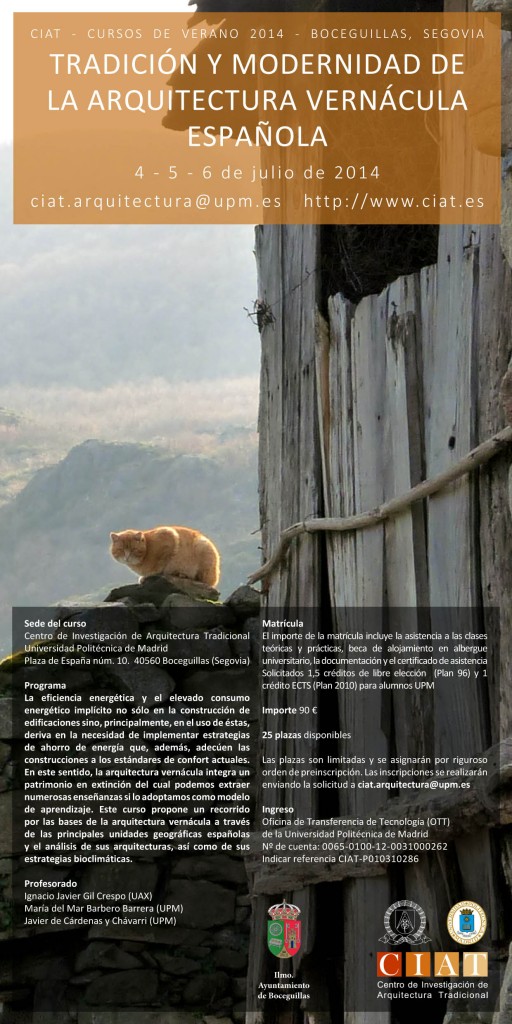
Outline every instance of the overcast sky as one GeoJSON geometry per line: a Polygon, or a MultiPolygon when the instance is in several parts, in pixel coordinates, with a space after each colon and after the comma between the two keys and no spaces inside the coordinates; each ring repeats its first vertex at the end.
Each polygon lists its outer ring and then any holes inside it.
{"type": "MultiPolygon", "coordinates": [[[[189,5],[187,0],[121,0],[107,0],[104,10],[99,0],[0,0],[0,97],[0,142],[12,142],[12,30],[13,12],[33,12],[37,23],[37,13],[78,12],[123,12],[127,13],[143,11],[171,13],[188,11],[191,15],[195,9],[195,4],[189,5]]],[[[248,225],[235,228],[220,226],[211,229],[211,234],[221,240],[225,231],[226,246],[229,250],[235,237],[240,248],[238,258],[233,261],[233,283],[240,284],[240,294],[246,297],[244,301],[238,296],[234,304],[235,310],[233,315],[239,318],[243,313],[244,302],[249,296],[249,306],[256,286],[254,264],[252,253],[253,244],[253,227],[248,225]]],[[[196,229],[198,252],[204,247],[204,234],[200,229],[196,229]]],[[[149,245],[152,235],[141,227],[141,245],[147,239],[149,245]]],[[[67,232],[70,228],[55,226],[53,230],[67,232]]],[[[169,226],[169,230],[179,234],[179,227],[169,226]]],[[[12,226],[10,211],[7,222],[12,226]]],[[[103,227],[99,226],[96,231],[102,232],[103,227]]],[[[195,234],[192,228],[189,235],[195,234]]],[[[1,227],[5,216],[4,212],[1,227]]]]}
{"type": "Polygon", "coordinates": [[[105,13],[109,11],[126,13],[142,11],[146,12],[174,12],[193,11],[195,7],[190,8],[186,0],[151,0],[148,6],[139,0],[108,0],[103,10],[97,0],[44,0],[0,0],[0,39],[1,55],[0,66],[1,72],[0,91],[5,101],[1,104],[0,131],[0,142],[12,141],[12,18],[14,12],[60,12],[64,13],[88,11],[105,13]]]}
{"type": "MultiPolygon", "coordinates": [[[[0,142],[12,142],[12,30],[13,12],[33,12],[36,27],[38,13],[96,12],[100,9],[102,14],[112,11],[129,13],[146,12],[166,13],[185,12],[193,13],[196,4],[189,5],[187,0],[106,0],[104,10],[99,0],[0,0],[0,96],[4,97],[0,102],[0,142]]],[[[235,227],[220,225],[216,228],[211,228],[208,235],[221,244],[225,232],[225,247],[230,251],[236,240],[238,254],[232,263],[233,285],[238,286],[240,293],[234,302],[233,316],[246,321],[243,311],[244,302],[250,306],[256,285],[253,255],[253,229],[250,225],[235,227]]],[[[204,247],[205,235],[200,228],[186,230],[192,247],[193,236],[197,235],[198,256],[204,247]]],[[[152,231],[146,231],[142,226],[140,244],[151,243],[152,231]]],[[[53,226],[54,235],[70,232],[68,226],[53,226]]],[[[180,237],[180,228],[170,225],[168,230],[180,237]]],[[[94,236],[103,231],[103,226],[91,229],[94,236]]],[[[7,226],[12,225],[9,211],[7,226]]],[[[5,211],[0,226],[4,227],[5,211]]],[[[20,228],[20,232],[32,229],[20,228]]]]}

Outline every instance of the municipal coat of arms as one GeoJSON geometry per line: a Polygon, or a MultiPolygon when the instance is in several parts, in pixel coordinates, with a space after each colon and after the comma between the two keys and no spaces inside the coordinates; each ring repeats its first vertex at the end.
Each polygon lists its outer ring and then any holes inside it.
{"type": "Polygon", "coordinates": [[[299,951],[301,944],[301,924],[299,920],[300,910],[296,905],[290,904],[283,900],[281,904],[276,904],[269,908],[268,912],[270,919],[267,924],[267,944],[271,953],[278,958],[291,958],[299,951]]]}

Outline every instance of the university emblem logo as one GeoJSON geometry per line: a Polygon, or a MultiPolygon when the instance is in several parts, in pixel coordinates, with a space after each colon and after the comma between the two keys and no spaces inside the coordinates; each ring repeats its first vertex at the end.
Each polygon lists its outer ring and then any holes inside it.
{"type": "Polygon", "coordinates": [[[269,908],[268,913],[271,920],[267,922],[267,946],[271,953],[278,958],[289,958],[293,956],[299,951],[301,944],[301,924],[299,920],[300,910],[298,906],[289,904],[285,900],[280,904],[276,904],[269,908]]]}
{"type": "Polygon", "coordinates": [[[463,945],[469,945],[478,942],[483,936],[486,930],[487,924],[486,914],[480,905],[473,901],[463,901],[454,905],[449,912],[447,920],[447,927],[452,939],[463,945]]]}
{"type": "Polygon", "coordinates": [[[384,917],[384,922],[386,933],[378,941],[397,946],[401,944],[415,945],[431,941],[429,937],[424,934],[426,923],[426,915],[420,906],[409,900],[403,900],[395,903],[388,908],[384,917]]]}

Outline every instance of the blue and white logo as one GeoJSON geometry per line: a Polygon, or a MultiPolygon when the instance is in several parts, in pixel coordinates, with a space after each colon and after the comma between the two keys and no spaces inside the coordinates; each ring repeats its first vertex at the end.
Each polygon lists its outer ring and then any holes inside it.
{"type": "Polygon", "coordinates": [[[480,905],[475,902],[470,900],[459,902],[451,908],[447,918],[447,927],[451,937],[460,944],[469,945],[477,942],[484,936],[487,926],[487,920],[485,912],[480,905]]]}

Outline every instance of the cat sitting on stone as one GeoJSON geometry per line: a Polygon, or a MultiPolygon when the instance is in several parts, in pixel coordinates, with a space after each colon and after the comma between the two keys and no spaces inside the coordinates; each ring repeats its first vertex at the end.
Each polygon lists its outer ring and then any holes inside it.
{"type": "Polygon", "coordinates": [[[152,575],[159,574],[169,577],[180,577],[201,582],[211,587],[216,587],[220,574],[220,555],[213,542],[197,530],[180,526],[159,526],[152,529],[141,531],[131,529],[111,533],[111,555],[118,561],[125,564],[136,573],[140,575],[139,582],[152,575]]]}

